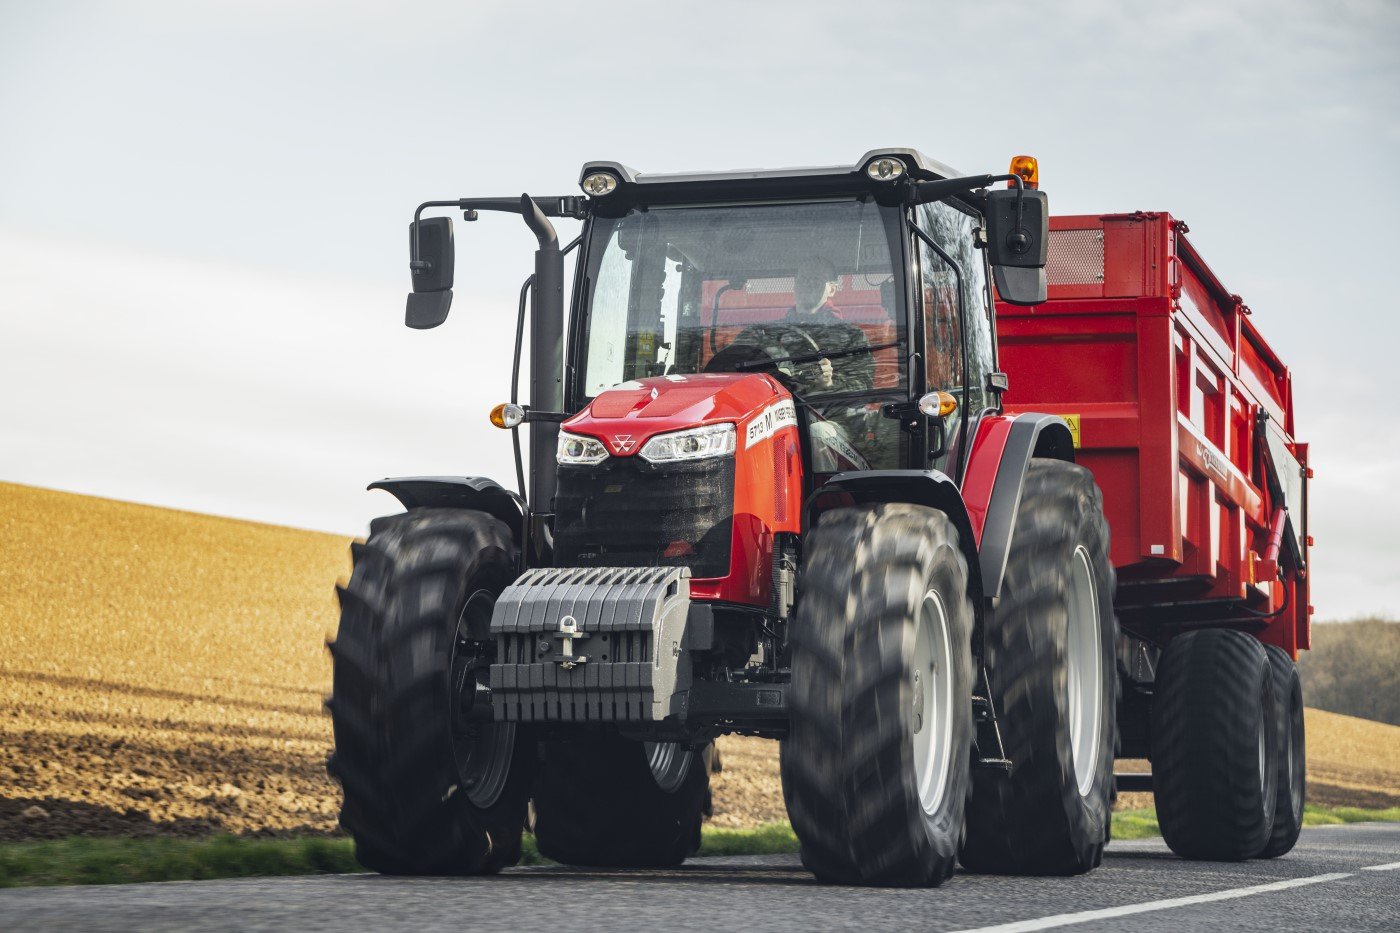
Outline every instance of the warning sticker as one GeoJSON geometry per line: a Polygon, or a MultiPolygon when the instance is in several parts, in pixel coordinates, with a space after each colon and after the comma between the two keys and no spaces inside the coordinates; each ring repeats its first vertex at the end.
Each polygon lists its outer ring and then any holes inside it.
{"type": "Polygon", "coordinates": [[[1059,416],[1064,419],[1068,426],[1072,436],[1072,441],[1073,447],[1077,449],[1081,447],[1081,416],[1078,414],[1063,414],[1059,416]]]}
{"type": "Polygon", "coordinates": [[[745,448],[751,447],[756,443],[770,437],[780,429],[790,426],[796,426],[795,404],[790,398],[772,404],[753,418],[746,430],[745,448]]]}

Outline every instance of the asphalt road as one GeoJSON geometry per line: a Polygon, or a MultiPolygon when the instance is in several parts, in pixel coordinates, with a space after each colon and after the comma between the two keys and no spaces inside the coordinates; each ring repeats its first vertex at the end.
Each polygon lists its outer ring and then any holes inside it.
{"type": "Polygon", "coordinates": [[[514,869],[491,879],[394,879],[365,875],[263,879],[0,891],[0,930],[150,931],[221,930],[441,930],[654,931],[675,929],[827,931],[832,930],[1033,930],[1046,929],[1164,931],[1194,928],[1217,930],[1400,930],[1400,824],[1361,824],[1305,830],[1296,850],[1282,859],[1235,864],[1186,862],[1173,857],[1159,840],[1112,843],[1102,868],[1085,877],[1061,879],[1007,878],[960,874],[938,890],[885,890],[818,886],[792,856],[699,859],[665,872],[605,872],[543,867],[514,869]]]}

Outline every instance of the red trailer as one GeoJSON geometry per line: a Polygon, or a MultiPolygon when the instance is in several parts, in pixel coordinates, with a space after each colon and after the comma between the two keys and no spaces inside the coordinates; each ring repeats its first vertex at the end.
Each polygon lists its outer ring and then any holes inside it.
{"type": "Polygon", "coordinates": [[[1222,284],[1187,238],[1187,225],[1163,212],[1052,217],[1047,272],[1050,300],[1034,306],[997,305],[1000,360],[1013,379],[1005,400],[1009,410],[1050,412],[1064,416],[1076,433],[1077,461],[1090,469],[1101,489],[1112,535],[1112,560],[1118,571],[1117,610],[1123,628],[1161,646],[1181,629],[1223,625],[1243,629],[1295,656],[1310,645],[1307,511],[1308,445],[1296,442],[1290,373],[1260,333],[1246,304],[1222,284]]]}
{"type": "MultiPolygon", "coordinates": [[[[1030,307],[997,302],[1000,361],[1011,378],[1007,410],[1059,413],[1072,427],[1077,463],[1088,468],[1101,488],[1117,576],[1115,605],[1120,625],[1120,757],[1152,759],[1152,775],[1118,775],[1119,789],[1152,790],[1166,841],[1180,854],[1220,857],[1219,839],[1202,815],[1230,783],[1215,772],[1219,762],[1242,752],[1222,753],[1221,737],[1249,732],[1239,712],[1250,700],[1233,680],[1246,666],[1240,630],[1264,643],[1273,673],[1280,747],[1276,817],[1265,855],[1289,850],[1301,823],[1305,777],[1301,689],[1293,662],[1310,644],[1308,492],[1308,447],[1296,440],[1290,372],[1263,338],[1245,301],[1224,286],[1187,238],[1188,226],[1164,212],[1052,217],[1046,266],[1048,299],[1030,307]]],[[[1267,757],[1261,738],[1259,756],[1261,774],[1267,757]]]]}

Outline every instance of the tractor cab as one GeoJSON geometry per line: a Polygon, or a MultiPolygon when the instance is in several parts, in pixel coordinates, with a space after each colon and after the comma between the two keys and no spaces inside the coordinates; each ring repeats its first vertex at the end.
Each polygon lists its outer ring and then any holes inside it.
{"type": "Polygon", "coordinates": [[[797,403],[805,467],[812,483],[848,470],[935,468],[956,476],[969,422],[997,402],[987,383],[995,368],[983,194],[967,187],[957,196],[921,204],[918,185],[957,175],[916,152],[895,155],[869,154],[855,167],[693,175],[645,175],[611,162],[584,166],[582,186],[593,194],[582,242],[575,296],[567,409],[577,411],[611,388],[654,376],[674,380],[719,373],[766,373],[781,384],[797,403]],[[931,395],[938,400],[932,425],[918,401],[931,395]]]}

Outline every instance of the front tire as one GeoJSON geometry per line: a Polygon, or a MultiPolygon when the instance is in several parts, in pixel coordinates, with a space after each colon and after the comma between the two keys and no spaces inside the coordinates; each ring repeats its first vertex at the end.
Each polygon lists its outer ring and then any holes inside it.
{"type": "Polygon", "coordinates": [[[787,809],[807,867],[823,882],[891,886],[940,885],[954,870],[968,788],[972,738],[970,642],[973,610],[968,594],[968,570],[953,523],[941,512],[917,505],[883,504],[829,511],[809,536],[800,602],[792,628],[791,727],[781,751],[781,774],[787,809]]]}
{"type": "Polygon", "coordinates": [[[1117,628],[1112,606],[1115,584],[1100,491],[1087,469],[1054,459],[1031,462],[1017,516],[999,604],[985,621],[984,658],[1010,773],[976,772],[961,863],[972,872],[1067,876],[1098,867],[1110,832],[1118,682],[1115,654],[1117,628]]]}
{"type": "Polygon", "coordinates": [[[534,831],[541,855],[565,864],[594,867],[662,868],[678,865],[700,848],[701,824],[709,796],[709,759],[703,749],[687,749],[676,744],[643,742],[605,734],[542,743],[541,772],[534,799],[535,815],[534,831]]]}
{"type": "Polygon", "coordinates": [[[1154,688],[1151,741],[1153,782],[1158,820],[1166,844],[1181,858],[1238,862],[1259,855],[1271,838],[1277,797],[1278,755],[1275,696],[1271,666],[1265,648],[1253,637],[1230,629],[1203,629],[1175,635],[1163,653],[1154,688]]]}
{"type": "Polygon", "coordinates": [[[532,752],[513,724],[473,721],[462,706],[478,668],[490,662],[489,621],[496,596],[514,578],[509,530],[498,519],[470,510],[422,509],[374,521],[368,541],[353,548],[354,568],[348,587],[341,591],[341,621],[332,646],[334,692],[329,702],[337,747],[328,767],[345,793],[339,822],[355,839],[357,859],[368,868],[386,874],[466,875],[493,872],[519,861],[532,752]]]}

